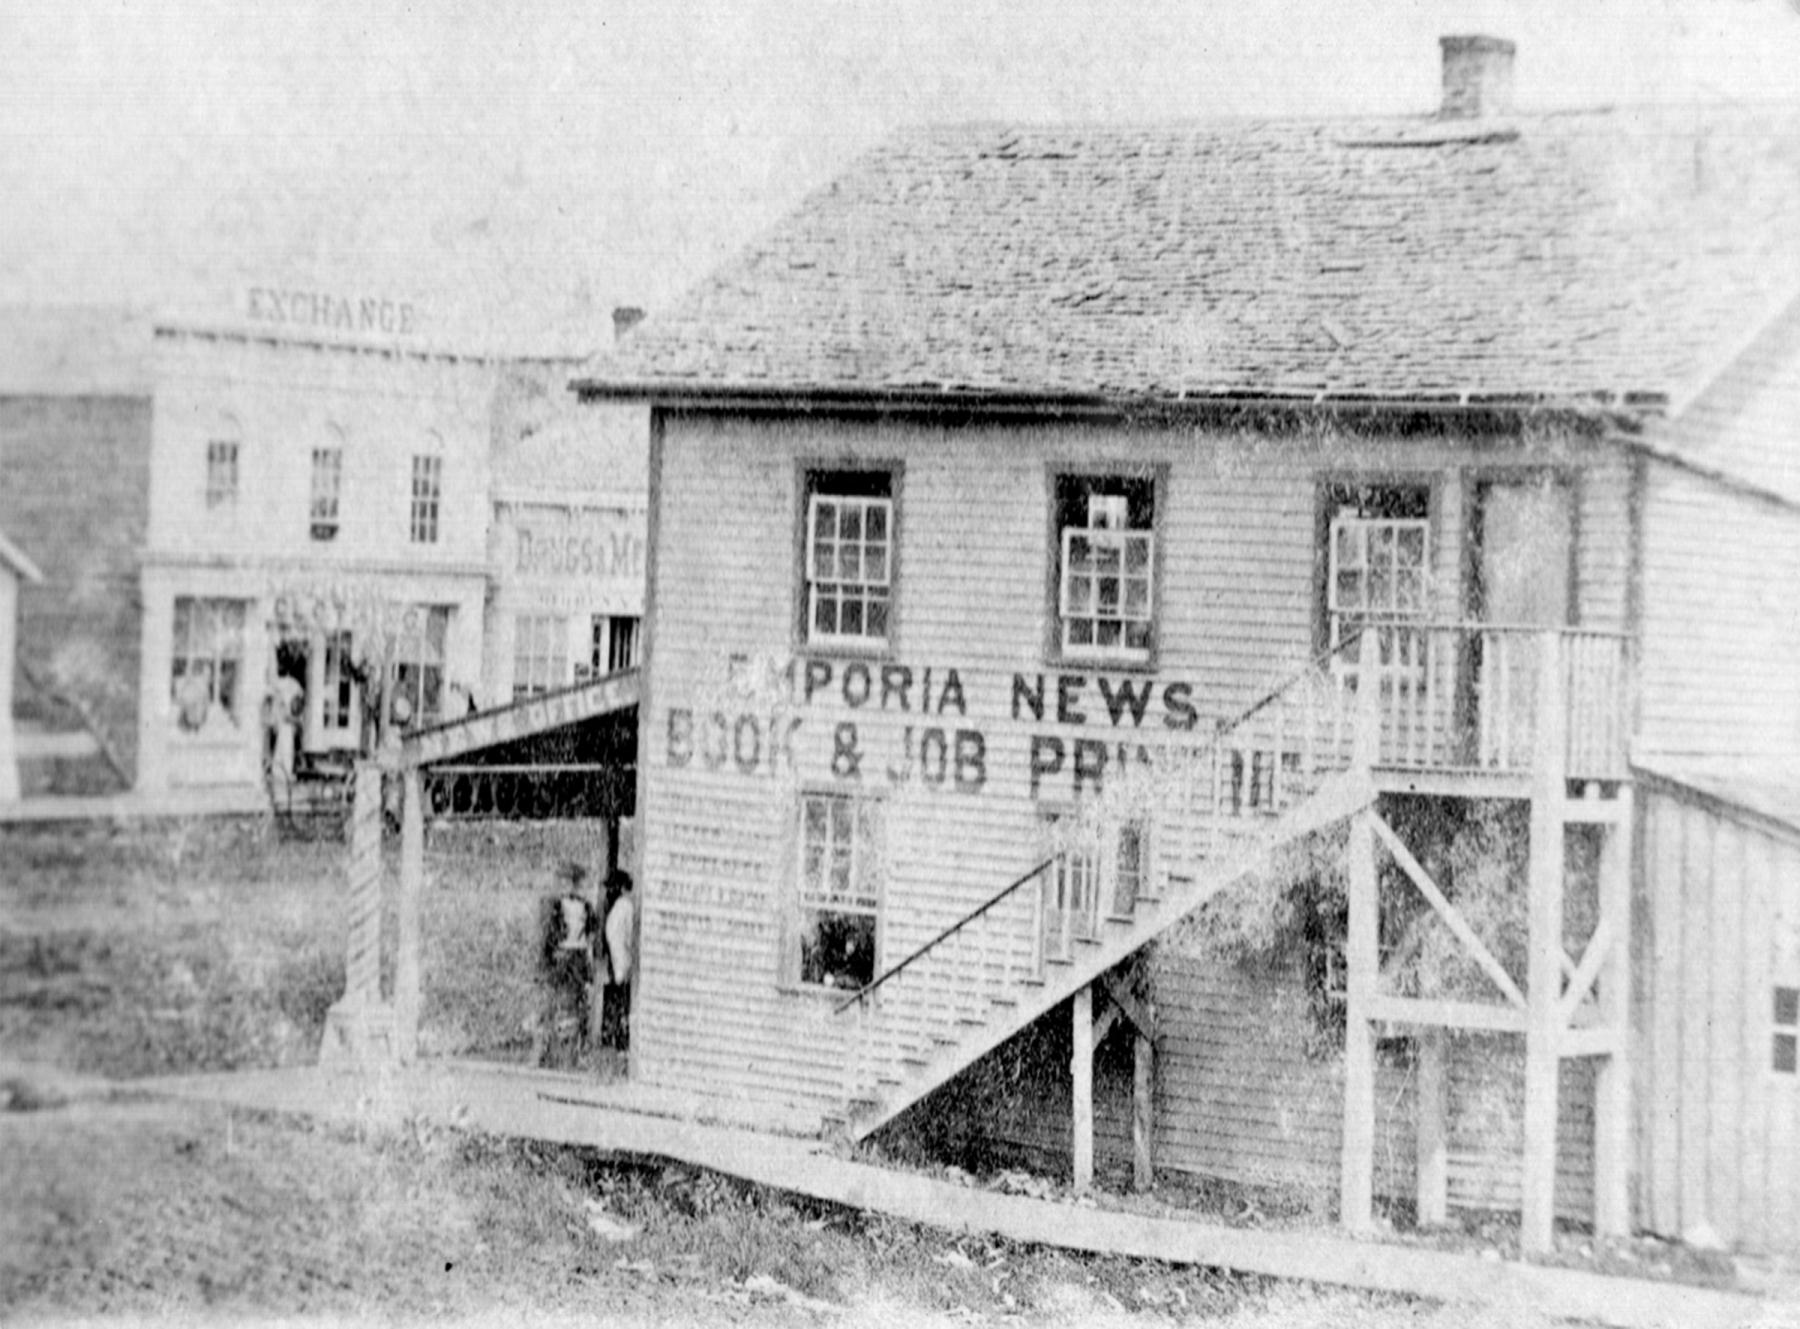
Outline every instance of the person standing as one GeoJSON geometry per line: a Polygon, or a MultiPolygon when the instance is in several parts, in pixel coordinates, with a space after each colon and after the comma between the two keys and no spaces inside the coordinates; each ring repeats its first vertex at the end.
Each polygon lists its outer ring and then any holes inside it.
{"type": "Polygon", "coordinates": [[[608,903],[604,926],[604,936],[609,983],[604,998],[604,1026],[601,1032],[602,1042],[625,1050],[629,1045],[629,1020],[630,986],[634,978],[637,946],[637,916],[633,880],[628,872],[615,869],[607,878],[605,893],[608,903]]]}

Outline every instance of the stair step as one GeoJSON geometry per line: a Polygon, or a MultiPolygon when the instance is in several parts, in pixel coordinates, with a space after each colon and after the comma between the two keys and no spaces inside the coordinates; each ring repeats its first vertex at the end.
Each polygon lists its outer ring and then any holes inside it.
{"type": "Polygon", "coordinates": [[[1128,926],[1135,924],[1138,920],[1135,915],[1107,914],[1103,921],[1109,924],[1120,924],[1128,926]]]}
{"type": "Polygon", "coordinates": [[[958,1015],[956,1023],[963,1026],[972,1027],[980,1027],[987,1022],[980,1017],[972,1014],[958,1015]]]}
{"type": "Polygon", "coordinates": [[[1019,997],[1010,993],[996,993],[987,998],[993,1006],[1017,1006],[1019,997]]]}

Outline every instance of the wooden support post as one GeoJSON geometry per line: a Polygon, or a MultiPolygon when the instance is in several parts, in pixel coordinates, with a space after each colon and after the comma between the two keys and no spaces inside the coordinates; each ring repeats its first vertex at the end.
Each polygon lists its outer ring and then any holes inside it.
{"type": "Polygon", "coordinates": [[[1561,1040],[1560,987],[1564,954],[1563,928],[1566,726],[1560,638],[1555,632],[1537,635],[1536,725],[1531,798],[1528,868],[1528,964],[1524,1131],[1521,1208],[1521,1248],[1527,1253],[1545,1253],[1552,1250],[1561,1040]]]}
{"type": "Polygon", "coordinates": [[[1133,1146],[1133,1189],[1139,1191],[1148,1191],[1154,1186],[1154,1108],[1153,1093],[1154,1071],[1154,1042],[1141,1028],[1135,1033],[1134,1047],[1133,1118],[1132,1136],[1133,1146]]]}
{"type": "Polygon", "coordinates": [[[1604,1026],[1615,1034],[1614,1051],[1599,1064],[1596,1086],[1594,1158],[1595,1232],[1603,1237],[1628,1235],[1631,1224],[1629,1185],[1632,1139],[1630,995],[1631,931],[1630,839],[1632,824],[1630,787],[1625,785],[1618,792],[1620,818],[1604,828],[1599,870],[1599,916],[1612,921],[1612,949],[1601,971],[1598,999],[1604,1026]]]}
{"type": "Polygon", "coordinates": [[[421,1000],[421,901],[423,886],[424,825],[421,771],[411,766],[402,773],[403,792],[395,991],[396,1050],[400,1061],[407,1064],[416,1059],[421,1000]]]}
{"type": "Polygon", "coordinates": [[[381,841],[381,769],[373,763],[359,763],[353,776],[347,873],[348,917],[344,996],[329,1009],[319,1059],[321,1065],[362,1064],[392,1054],[391,1012],[382,1004],[380,987],[382,888],[381,841]]]}
{"type": "Polygon", "coordinates": [[[1082,986],[1072,998],[1072,1046],[1071,1069],[1072,1097],[1072,1169],[1073,1187],[1076,1193],[1084,1193],[1092,1188],[1094,1168],[1093,1072],[1093,1019],[1091,986],[1082,986]]]}
{"type": "Polygon", "coordinates": [[[1448,1103],[1444,1030],[1427,1027],[1418,1036],[1416,1148],[1417,1223],[1422,1228],[1446,1224],[1448,1217],[1448,1103]]]}
{"type": "MultiPolygon", "coordinates": [[[[1375,1037],[1368,1011],[1376,990],[1379,960],[1378,917],[1379,902],[1371,812],[1364,810],[1351,819],[1348,838],[1348,887],[1346,1036],[1340,1198],[1340,1222],[1352,1232],[1367,1232],[1373,1225],[1373,1174],[1375,1119],[1375,1037]]],[[[1373,675],[1363,674],[1358,689],[1369,686],[1373,675]]]]}

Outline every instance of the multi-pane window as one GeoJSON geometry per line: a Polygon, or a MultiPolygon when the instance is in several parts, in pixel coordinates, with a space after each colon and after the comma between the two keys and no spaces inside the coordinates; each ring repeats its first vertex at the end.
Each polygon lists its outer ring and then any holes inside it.
{"type": "Polygon", "coordinates": [[[352,633],[346,630],[327,632],[324,636],[324,652],[322,669],[321,726],[328,740],[335,739],[340,746],[346,739],[355,742],[360,725],[360,703],[354,662],[352,633]]]}
{"type": "Polygon", "coordinates": [[[415,606],[407,612],[397,647],[390,716],[395,724],[403,727],[433,724],[443,718],[446,646],[451,610],[449,606],[415,606]]]}
{"type": "Polygon", "coordinates": [[[442,457],[434,454],[415,454],[412,459],[411,480],[410,536],[412,543],[434,543],[438,542],[443,461],[442,457]]]}
{"type": "Polygon", "coordinates": [[[810,792],[801,797],[799,873],[796,918],[798,977],[803,984],[858,990],[874,980],[876,970],[883,863],[880,805],[877,801],[810,792]]]}
{"type": "Polygon", "coordinates": [[[242,682],[247,602],[236,600],[179,597],[175,600],[171,660],[171,696],[180,729],[196,733],[222,724],[237,725],[242,717],[242,682]]]}
{"type": "Polygon", "coordinates": [[[1800,1074],[1800,987],[1776,986],[1773,995],[1773,1018],[1772,1069],[1776,1073],[1790,1076],[1800,1074]]]}
{"type": "Polygon", "coordinates": [[[513,694],[515,699],[541,694],[568,683],[567,628],[565,620],[557,616],[520,614],[514,621],[513,694]]]}
{"type": "Polygon", "coordinates": [[[1420,676],[1426,637],[1419,629],[1428,617],[1431,543],[1427,488],[1412,486],[1344,486],[1339,489],[1326,531],[1325,646],[1339,653],[1335,662],[1340,675],[1353,675],[1360,659],[1358,642],[1365,627],[1375,630],[1378,665],[1385,674],[1420,676]]]}
{"type": "Polygon", "coordinates": [[[212,440],[207,443],[205,501],[209,509],[228,507],[236,503],[239,492],[239,442],[232,440],[212,440]]]}
{"type": "Polygon", "coordinates": [[[1057,596],[1058,645],[1062,656],[1072,659],[1142,663],[1150,660],[1155,636],[1155,586],[1154,481],[1147,477],[1069,475],[1057,477],[1055,484],[1056,529],[1058,533],[1057,596]]]}
{"type": "Polygon", "coordinates": [[[612,615],[594,615],[591,620],[590,673],[595,676],[613,673],[637,666],[640,618],[634,616],[612,615]]]}
{"type": "Polygon", "coordinates": [[[1046,958],[1069,959],[1075,940],[1096,938],[1103,914],[1129,917],[1141,897],[1149,892],[1151,866],[1149,830],[1137,822],[1122,822],[1103,830],[1084,826],[1072,817],[1054,817],[1050,824],[1050,843],[1054,856],[1043,880],[1043,953],[1046,958]]]}
{"type": "Polygon", "coordinates": [[[329,541],[335,539],[339,531],[343,450],[336,448],[316,448],[311,453],[310,518],[310,538],[316,541],[329,541]]]}
{"type": "Polygon", "coordinates": [[[891,473],[884,471],[814,473],[808,477],[805,541],[805,640],[812,645],[881,648],[890,641],[895,539],[891,473]]]}

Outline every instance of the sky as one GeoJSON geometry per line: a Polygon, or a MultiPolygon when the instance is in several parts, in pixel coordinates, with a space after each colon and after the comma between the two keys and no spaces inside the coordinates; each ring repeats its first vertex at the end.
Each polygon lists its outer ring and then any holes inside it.
{"type": "Polygon", "coordinates": [[[179,1],[9,0],[0,39],[0,303],[137,303],[204,311],[240,307],[246,286],[272,283],[415,300],[442,332],[482,328],[515,345],[550,326],[602,340],[614,304],[665,305],[895,127],[948,120],[1070,121],[1430,112],[1439,97],[1438,35],[1485,31],[1517,41],[1516,100],[1525,107],[1800,98],[1800,0],[1388,0],[1066,1],[1054,4],[968,0],[692,0],[682,5],[626,0],[403,4],[393,0],[179,1]]]}

